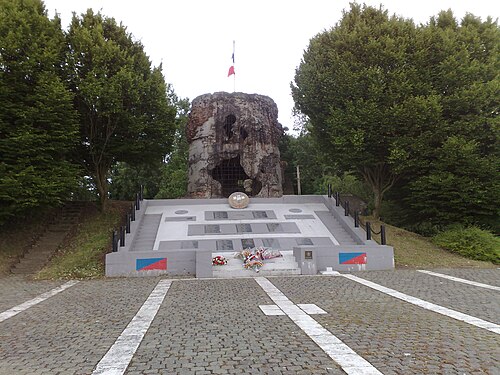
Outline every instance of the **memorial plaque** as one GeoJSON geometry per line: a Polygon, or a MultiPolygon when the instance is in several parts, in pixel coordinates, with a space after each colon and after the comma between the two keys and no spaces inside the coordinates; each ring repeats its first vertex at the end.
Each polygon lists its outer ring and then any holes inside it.
{"type": "Polygon", "coordinates": [[[251,225],[249,224],[236,224],[236,229],[238,233],[251,233],[252,231],[251,225]]]}
{"type": "Polygon", "coordinates": [[[209,225],[205,225],[204,227],[205,231],[204,229],[205,234],[220,234],[221,232],[220,226],[215,224],[214,225],[210,224],[209,225]]]}

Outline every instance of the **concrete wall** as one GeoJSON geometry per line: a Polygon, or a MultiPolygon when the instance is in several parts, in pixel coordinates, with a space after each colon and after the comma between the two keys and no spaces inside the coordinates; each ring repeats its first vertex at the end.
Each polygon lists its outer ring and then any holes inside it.
{"type": "MultiPolygon", "coordinates": [[[[374,241],[366,241],[366,231],[360,228],[355,228],[353,218],[344,216],[343,207],[335,207],[335,199],[325,196],[284,196],[280,198],[252,198],[252,203],[323,203],[351,237],[357,245],[336,245],[316,244],[309,246],[293,246],[294,256],[301,269],[303,274],[315,274],[330,267],[338,271],[381,270],[394,269],[394,253],[392,247],[379,245],[374,241]],[[305,251],[310,251],[311,259],[306,259],[305,251]]],[[[208,204],[206,199],[178,199],[176,200],[147,200],[141,201],[141,210],[136,211],[136,220],[131,223],[131,233],[126,235],[124,247],[119,247],[118,252],[106,254],[106,276],[146,276],[163,274],[168,275],[190,275],[200,277],[212,277],[211,249],[185,249],[160,247],[159,251],[132,251],[135,238],[143,220],[145,212],[148,206],[183,206],[208,204]]],[[[209,204],[227,204],[227,199],[210,199],[209,204]]]]}
{"type": "Polygon", "coordinates": [[[117,276],[145,276],[168,275],[178,276],[180,275],[202,277],[212,277],[212,255],[211,251],[195,249],[183,249],[181,250],[157,251],[141,251],[108,253],[106,256],[106,276],[110,277],[117,276]]]}
{"type": "Polygon", "coordinates": [[[294,247],[293,253],[298,264],[303,274],[315,274],[329,267],[337,271],[383,270],[394,269],[394,255],[393,248],[389,246],[382,246],[378,245],[351,245],[323,247],[306,246],[294,247]]]}

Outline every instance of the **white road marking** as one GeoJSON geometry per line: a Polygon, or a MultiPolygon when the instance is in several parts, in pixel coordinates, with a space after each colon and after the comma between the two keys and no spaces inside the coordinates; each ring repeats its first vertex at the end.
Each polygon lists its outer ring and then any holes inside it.
{"type": "Polygon", "coordinates": [[[14,316],[21,312],[26,310],[31,307],[57,294],[74,285],[80,281],[73,280],[68,282],[67,282],[60,286],[55,288],[21,304],[14,307],[1,313],[0,314],[0,322],[1,322],[14,316]]]}
{"type": "MultiPolygon", "coordinates": [[[[272,316],[285,315],[285,313],[276,305],[259,305],[259,307],[266,316],[272,316]]],[[[302,309],[305,313],[309,315],[318,314],[328,314],[315,304],[297,304],[298,307],[302,309]]]]}
{"type": "Polygon", "coordinates": [[[292,302],[278,289],[267,279],[263,277],[255,277],[256,281],[280,309],[300,328],[328,355],[337,363],[338,363],[347,374],[354,375],[382,374],[372,365],[317,322],[292,302]]]}
{"type": "Polygon", "coordinates": [[[497,334],[500,334],[500,325],[487,321],[435,304],[397,291],[356,276],[347,274],[343,274],[342,276],[349,279],[386,294],[404,301],[434,312],[447,316],[490,331],[497,334]]]}
{"type": "Polygon", "coordinates": [[[97,365],[95,370],[93,371],[93,375],[101,374],[110,375],[122,375],[126,370],[131,360],[159,309],[173,281],[164,279],[160,281],[139,310],[122,333],[97,365]]]}
{"type": "Polygon", "coordinates": [[[314,304],[297,304],[304,312],[310,315],[317,314],[326,314],[328,313],[316,305],[314,304]]]}
{"type": "Polygon", "coordinates": [[[285,313],[276,305],[259,305],[259,307],[266,316],[274,316],[285,315],[285,313]]]}
{"type": "Polygon", "coordinates": [[[419,272],[447,279],[458,282],[484,288],[500,291],[500,287],[494,286],[487,284],[476,282],[469,280],[456,277],[448,275],[425,270],[418,270],[418,273],[419,272]]]}

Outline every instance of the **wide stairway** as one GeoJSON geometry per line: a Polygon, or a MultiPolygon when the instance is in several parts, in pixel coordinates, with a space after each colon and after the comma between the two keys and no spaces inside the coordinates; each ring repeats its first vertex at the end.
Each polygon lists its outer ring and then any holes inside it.
{"type": "Polygon", "coordinates": [[[68,202],[54,217],[47,226],[45,231],[31,247],[23,254],[18,263],[15,263],[11,269],[11,273],[19,275],[28,275],[33,274],[41,270],[50,260],[57,251],[74,226],[78,224],[82,212],[85,207],[85,202],[68,202]]]}

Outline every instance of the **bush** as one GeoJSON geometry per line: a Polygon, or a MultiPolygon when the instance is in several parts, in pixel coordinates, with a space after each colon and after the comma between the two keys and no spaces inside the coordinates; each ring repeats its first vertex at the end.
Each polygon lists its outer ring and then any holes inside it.
{"type": "Polygon", "coordinates": [[[497,264],[500,263],[500,238],[496,237],[490,232],[481,229],[477,227],[471,227],[467,228],[455,228],[440,233],[433,238],[433,242],[437,245],[443,248],[459,254],[465,257],[478,260],[490,261],[497,264]]]}

